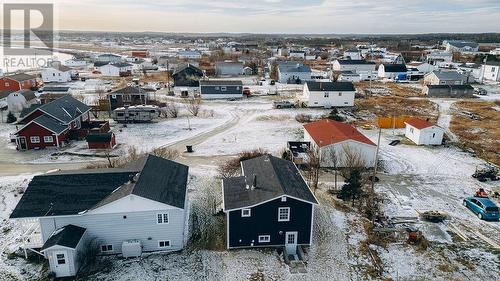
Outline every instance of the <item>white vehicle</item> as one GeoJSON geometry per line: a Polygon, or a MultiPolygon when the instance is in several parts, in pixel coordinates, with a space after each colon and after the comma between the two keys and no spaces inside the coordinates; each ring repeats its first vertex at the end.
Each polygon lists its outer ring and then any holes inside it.
{"type": "Polygon", "coordinates": [[[119,123],[139,123],[150,122],[159,116],[160,112],[159,108],[157,106],[149,105],[136,105],[138,106],[121,107],[114,110],[112,116],[115,121],[119,123]]]}

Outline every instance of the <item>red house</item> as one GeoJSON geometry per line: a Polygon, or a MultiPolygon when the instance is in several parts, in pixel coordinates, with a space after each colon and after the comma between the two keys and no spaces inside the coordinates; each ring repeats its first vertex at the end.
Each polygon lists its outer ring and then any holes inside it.
{"type": "Polygon", "coordinates": [[[42,105],[35,105],[27,109],[22,112],[18,124],[24,124],[16,133],[16,142],[18,150],[40,149],[50,147],[61,147],[68,141],[72,139],[76,139],[80,136],[79,131],[90,122],[90,107],[70,96],[64,96],[56,100],[42,105]]]}
{"type": "Polygon", "coordinates": [[[37,86],[36,81],[36,77],[32,75],[29,75],[24,73],[20,73],[18,74],[14,74],[9,76],[5,76],[0,78],[0,91],[10,90],[14,91],[18,91],[24,89],[30,90],[31,89],[37,86]]]}

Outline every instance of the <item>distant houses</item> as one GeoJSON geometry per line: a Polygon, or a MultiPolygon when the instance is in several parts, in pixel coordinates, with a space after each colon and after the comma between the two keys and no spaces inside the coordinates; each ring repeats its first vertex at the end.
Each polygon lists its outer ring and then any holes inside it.
{"type": "Polygon", "coordinates": [[[169,251],[183,250],[186,232],[188,167],[178,163],[155,156],[149,155],[140,169],[92,169],[75,171],[57,172],[36,176],[30,182],[21,199],[9,217],[25,224],[34,224],[30,229],[38,229],[39,233],[24,233],[23,241],[29,241],[26,247],[39,250],[49,262],[50,270],[58,277],[75,276],[82,265],[81,256],[95,246],[98,255],[108,255],[119,254],[126,258],[141,256],[142,252],[169,251]]]}
{"type": "Polygon", "coordinates": [[[429,73],[424,76],[424,84],[429,85],[461,85],[468,84],[467,77],[464,75],[452,70],[436,70],[430,73],[429,73]]]}
{"type": "Polygon", "coordinates": [[[242,81],[238,80],[203,80],[199,82],[199,92],[202,99],[226,99],[243,98],[243,85],[242,81]]]}
{"type": "Polygon", "coordinates": [[[407,68],[405,64],[380,64],[378,70],[378,77],[382,79],[401,80],[406,80],[407,78],[407,68]]]}
{"type": "Polygon", "coordinates": [[[202,54],[198,51],[192,50],[182,50],[177,53],[177,57],[180,59],[201,59],[202,54]]]}
{"type": "Polygon", "coordinates": [[[321,167],[349,167],[352,165],[359,165],[363,167],[373,167],[375,162],[376,144],[375,144],[351,125],[333,120],[325,119],[313,122],[304,125],[304,140],[311,142],[312,149],[317,149],[319,152],[320,163],[321,167]]]}
{"type": "Polygon", "coordinates": [[[215,66],[216,77],[217,76],[221,77],[224,76],[238,76],[243,74],[243,63],[239,62],[217,62],[215,66]]]}
{"type": "Polygon", "coordinates": [[[355,91],[354,85],[350,82],[324,82],[308,81],[304,84],[303,93],[298,96],[299,100],[309,107],[321,107],[325,108],[338,107],[347,107],[354,106],[355,91]]]}
{"type": "Polygon", "coordinates": [[[294,163],[269,155],[259,157],[241,162],[242,176],[223,179],[222,183],[223,195],[223,210],[226,215],[227,239],[227,249],[259,247],[284,247],[287,256],[296,254],[298,245],[311,245],[312,241],[314,209],[318,202],[294,163]]]}
{"type": "Polygon", "coordinates": [[[466,41],[458,40],[446,40],[442,42],[444,46],[448,52],[478,52],[479,48],[479,44],[475,42],[466,41]]]}
{"type": "Polygon", "coordinates": [[[423,87],[423,92],[426,96],[433,97],[441,97],[462,98],[470,98],[474,96],[474,88],[470,85],[427,85],[423,87]]]}

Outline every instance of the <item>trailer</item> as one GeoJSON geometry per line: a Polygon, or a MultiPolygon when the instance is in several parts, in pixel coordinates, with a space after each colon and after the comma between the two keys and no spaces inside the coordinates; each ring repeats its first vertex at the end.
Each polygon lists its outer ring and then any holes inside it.
{"type": "Polygon", "coordinates": [[[151,122],[155,119],[160,116],[160,111],[158,107],[153,105],[137,105],[135,106],[121,107],[114,110],[112,116],[113,120],[119,123],[142,123],[151,122]]]}

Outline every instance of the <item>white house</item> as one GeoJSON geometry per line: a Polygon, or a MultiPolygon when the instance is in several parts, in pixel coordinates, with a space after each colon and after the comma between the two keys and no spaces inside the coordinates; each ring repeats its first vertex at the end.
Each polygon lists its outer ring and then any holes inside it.
{"type": "Polygon", "coordinates": [[[475,42],[471,42],[459,40],[446,40],[442,42],[444,46],[448,52],[478,52],[479,48],[479,44],[475,42]]]}
{"type": "Polygon", "coordinates": [[[453,58],[453,56],[452,52],[450,52],[435,50],[437,51],[431,51],[428,55],[427,53],[426,60],[427,62],[433,65],[438,65],[441,63],[451,63],[453,58]]]}
{"type": "Polygon", "coordinates": [[[25,228],[30,229],[23,238],[25,249],[38,249],[49,262],[50,269],[57,277],[74,276],[82,265],[79,257],[92,247],[101,255],[114,255],[119,254],[125,257],[138,257],[144,252],[167,251],[176,251],[184,248],[187,216],[187,189],[188,167],[156,156],[149,155],[146,160],[142,169],[105,169],[55,172],[34,177],[10,217],[20,222],[25,228]]]}
{"type": "Polygon", "coordinates": [[[14,113],[20,113],[24,108],[28,108],[29,107],[33,104],[37,103],[36,95],[35,95],[34,91],[28,90],[23,89],[18,91],[12,92],[6,97],[6,101],[8,106],[8,110],[14,113]]]}
{"type": "Polygon", "coordinates": [[[419,72],[425,74],[431,72],[435,69],[435,66],[429,63],[425,62],[412,61],[412,62],[406,64],[407,67],[414,68],[418,69],[419,72]]]}
{"type": "Polygon", "coordinates": [[[364,60],[348,60],[342,59],[344,60],[335,60],[332,65],[332,70],[335,71],[351,71],[357,73],[371,74],[375,71],[376,65],[374,62],[372,62],[364,60]]]}
{"type": "Polygon", "coordinates": [[[278,62],[278,76],[279,82],[283,84],[288,83],[293,84],[299,81],[302,83],[306,81],[311,80],[311,76],[312,72],[310,67],[296,62],[278,62]]]}
{"type": "Polygon", "coordinates": [[[133,67],[133,65],[128,63],[120,62],[118,63],[109,63],[98,67],[98,69],[104,77],[105,76],[111,76],[116,77],[123,76],[127,76],[131,74],[133,67]]]}
{"type": "Polygon", "coordinates": [[[421,119],[413,118],[405,122],[406,126],[405,132],[405,136],[413,142],[418,145],[441,145],[443,140],[444,133],[444,129],[429,122],[421,119]]]}
{"type": "Polygon", "coordinates": [[[305,59],[306,53],[304,51],[300,50],[290,50],[289,55],[290,58],[305,59]]]}
{"type": "Polygon", "coordinates": [[[429,73],[424,76],[424,84],[427,85],[463,85],[468,83],[467,78],[468,77],[455,71],[449,70],[451,71],[438,70],[432,71],[434,72],[429,73]]]}
{"type": "Polygon", "coordinates": [[[354,161],[366,167],[373,167],[375,162],[376,146],[372,141],[362,134],[355,128],[348,124],[327,119],[321,120],[304,125],[304,140],[311,142],[313,149],[319,149],[320,163],[321,167],[348,167],[352,165],[354,161]]]}
{"type": "Polygon", "coordinates": [[[83,68],[87,66],[87,61],[86,61],[82,59],[78,59],[74,58],[75,59],[70,59],[63,62],[65,63],[63,63],[65,66],[79,68],[83,68]]]}
{"type": "Polygon", "coordinates": [[[41,74],[42,79],[44,83],[57,82],[69,82],[71,81],[72,71],[68,66],[61,65],[60,63],[56,63],[49,67],[42,69],[41,74]]]}
{"type": "Polygon", "coordinates": [[[182,50],[178,52],[177,55],[179,59],[201,59],[202,54],[198,51],[190,50],[182,50]]]}
{"type": "Polygon", "coordinates": [[[326,108],[337,107],[343,107],[354,106],[355,88],[351,82],[325,82],[307,81],[303,88],[303,94],[296,96],[299,100],[309,107],[322,107],[326,108]]]}
{"type": "Polygon", "coordinates": [[[482,67],[482,72],[481,70],[482,75],[480,80],[484,81],[485,80],[496,81],[500,81],[500,62],[498,61],[486,61],[482,67]]]}
{"type": "Polygon", "coordinates": [[[382,79],[405,80],[407,79],[407,69],[405,65],[403,64],[380,64],[378,70],[378,77],[382,79]]]}
{"type": "Polygon", "coordinates": [[[351,49],[344,51],[344,58],[347,58],[351,60],[359,60],[363,59],[362,55],[360,50],[356,49],[351,49]]]}
{"type": "Polygon", "coordinates": [[[115,63],[123,61],[123,59],[121,56],[113,54],[99,54],[95,59],[96,61],[101,62],[108,62],[115,63]]]}

